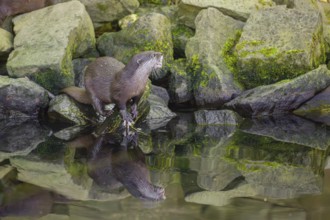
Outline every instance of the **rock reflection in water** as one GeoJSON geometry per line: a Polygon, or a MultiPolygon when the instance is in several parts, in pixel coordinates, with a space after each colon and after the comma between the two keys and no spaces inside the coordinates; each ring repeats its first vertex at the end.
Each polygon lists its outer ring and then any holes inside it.
{"type": "Polygon", "coordinates": [[[145,163],[144,154],[137,145],[137,138],[136,134],[132,136],[124,136],[122,139],[114,134],[104,134],[96,139],[95,143],[89,150],[88,166],[89,170],[89,174],[96,184],[105,189],[110,190],[114,190],[122,185],[135,197],[147,200],[161,200],[165,199],[165,192],[164,188],[152,184],[149,180],[149,171],[145,163]]]}

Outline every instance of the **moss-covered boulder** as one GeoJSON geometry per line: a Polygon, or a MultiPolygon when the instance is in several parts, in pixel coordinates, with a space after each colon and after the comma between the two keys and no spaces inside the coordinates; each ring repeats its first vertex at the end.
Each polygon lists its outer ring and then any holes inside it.
{"type": "Polygon", "coordinates": [[[228,42],[232,42],[232,39],[235,39],[237,34],[243,28],[243,23],[227,16],[214,8],[209,8],[201,11],[196,18],[196,35],[190,39],[187,44],[185,54],[186,52],[187,61],[189,66],[187,72],[192,76],[192,85],[194,98],[197,106],[211,106],[213,107],[222,105],[236,95],[240,93],[240,86],[235,81],[232,73],[227,66],[225,59],[225,54],[228,42]]]}
{"type": "Polygon", "coordinates": [[[82,56],[95,47],[95,39],[93,27],[91,20],[83,5],[78,1],[71,1],[59,4],[19,16],[14,19],[14,30],[16,35],[14,41],[14,49],[11,53],[8,60],[7,65],[8,72],[11,77],[19,77],[28,76],[39,84],[52,92],[57,92],[63,88],[73,84],[74,79],[71,60],[76,57],[82,56]]]}
{"type": "Polygon", "coordinates": [[[247,88],[252,88],[261,85],[270,84],[285,79],[291,79],[297,76],[301,75],[325,62],[325,48],[322,30],[322,20],[319,12],[315,11],[303,11],[279,6],[261,10],[252,14],[245,25],[241,36],[238,43],[235,48],[237,55],[237,79],[247,88]]]}
{"type": "Polygon", "coordinates": [[[246,21],[249,16],[253,11],[275,5],[274,1],[268,0],[251,0],[247,1],[235,0],[202,0],[204,1],[196,0],[182,0],[180,5],[179,14],[179,18],[180,22],[184,23],[184,24],[194,28],[194,20],[199,11],[206,8],[211,7],[219,9],[224,14],[239,20],[246,21]]]}
{"type": "Polygon", "coordinates": [[[118,32],[114,33],[105,33],[98,38],[97,45],[101,55],[104,55],[114,57],[122,62],[127,63],[132,56],[142,51],[154,50],[155,51],[162,52],[165,60],[164,63],[165,64],[173,59],[173,46],[171,32],[171,26],[170,22],[168,18],[161,14],[155,13],[150,13],[142,16],[134,23],[130,26],[118,32]]]}
{"type": "MultiPolygon", "coordinates": [[[[50,121],[55,122],[59,122],[71,124],[84,125],[90,123],[90,118],[92,118],[94,110],[93,109],[91,105],[90,106],[77,103],[66,95],[61,95],[57,96],[51,100],[48,111],[48,116],[50,121]]],[[[95,118],[95,113],[94,116],[95,118]]]]}
{"type": "Polygon", "coordinates": [[[328,87],[328,88],[318,94],[299,107],[299,108],[294,111],[294,114],[302,116],[310,119],[317,122],[323,123],[330,126],[330,87],[328,87]]]}
{"type": "Polygon", "coordinates": [[[47,91],[43,88],[35,83],[31,81],[27,78],[14,79],[7,76],[0,76],[0,118],[32,117],[37,117],[40,112],[48,106],[49,99],[47,91]]]}
{"type": "Polygon", "coordinates": [[[0,29],[0,40],[1,38],[0,45],[0,59],[1,61],[1,57],[5,55],[8,55],[9,53],[13,48],[13,35],[9,32],[1,28],[0,29]]]}
{"type": "Polygon", "coordinates": [[[311,98],[316,94],[326,88],[330,85],[330,72],[324,64],[318,68],[291,80],[285,80],[271,85],[261,86],[245,91],[239,96],[224,105],[225,106],[238,112],[241,116],[254,117],[266,115],[276,115],[288,113],[298,108],[302,104],[311,98]]]}

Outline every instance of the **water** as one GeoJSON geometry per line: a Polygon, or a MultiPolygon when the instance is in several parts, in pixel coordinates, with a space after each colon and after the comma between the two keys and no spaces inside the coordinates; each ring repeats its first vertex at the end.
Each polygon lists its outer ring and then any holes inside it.
{"type": "Polygon", "coordinates": [[[328,219],[330,200],[330,166],[327,162],[330,139],[330,128],[295,116],[254,120],[246,120],[239,126],[228,125],[216,126],[195,126],[192,114],[180,114],[165,126],[158,126],[142,123],[138,124],[139,129],[128,136],[116,133],[95,136],[92,129],[88,127],[75,127],[57,128],[32,120],[22,121],[12,120],[0,121],[0,219],[176,219],[304,219],[328,219]]]}

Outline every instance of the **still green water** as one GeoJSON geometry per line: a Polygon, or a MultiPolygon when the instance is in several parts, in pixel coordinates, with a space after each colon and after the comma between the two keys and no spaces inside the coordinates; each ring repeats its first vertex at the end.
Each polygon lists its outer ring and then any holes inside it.
{"type": "Polygon", "coordinates": [[[327,163],[328,151],[330,144],[330,128],[295,116],[252,120],[246,120],[239,125],[198,126],[192,123],[193,117],[190,113],[181,115],[167,123],[141,123],[137,125],[138,131],[127,136],[117,133],[98,135],[91,134],[94,130],[83,127],[71,127],[59,129],[43,125],[36,121],[0,121],[0,219],[186,219],[324,219],[328,219],[330,215],[330,167],[327,163]]]}

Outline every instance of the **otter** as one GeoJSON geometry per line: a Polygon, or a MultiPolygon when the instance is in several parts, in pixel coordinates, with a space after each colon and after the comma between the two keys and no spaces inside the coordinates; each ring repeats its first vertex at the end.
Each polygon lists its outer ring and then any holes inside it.
{"type": "Polygon", "coordinates": [[[159,52],[151,51],[146,51],[133,56],[126,66],[120,69],[118,66],[113,64],[115,59],[110,57],[102,57],[98,58],[88,65],[86,69],[84,79],[85,85],[85,89],[72,86],[64,89],[61,92],[65,93],[79,102],[86,104],[92,104],[96,111],[103,116],[110,116],[113,111],[105,110],[104,105],[114,103],[119,110],[125,124],[131,124],[138,114],[137,105],[145,90],[148,78],[150,74],[154,69],[163,67],[162,66],[163,55],[159,52]],[[129,101],[132,101],[131,111],[132,117],[127,111],[126,107],[129,101]]]}

